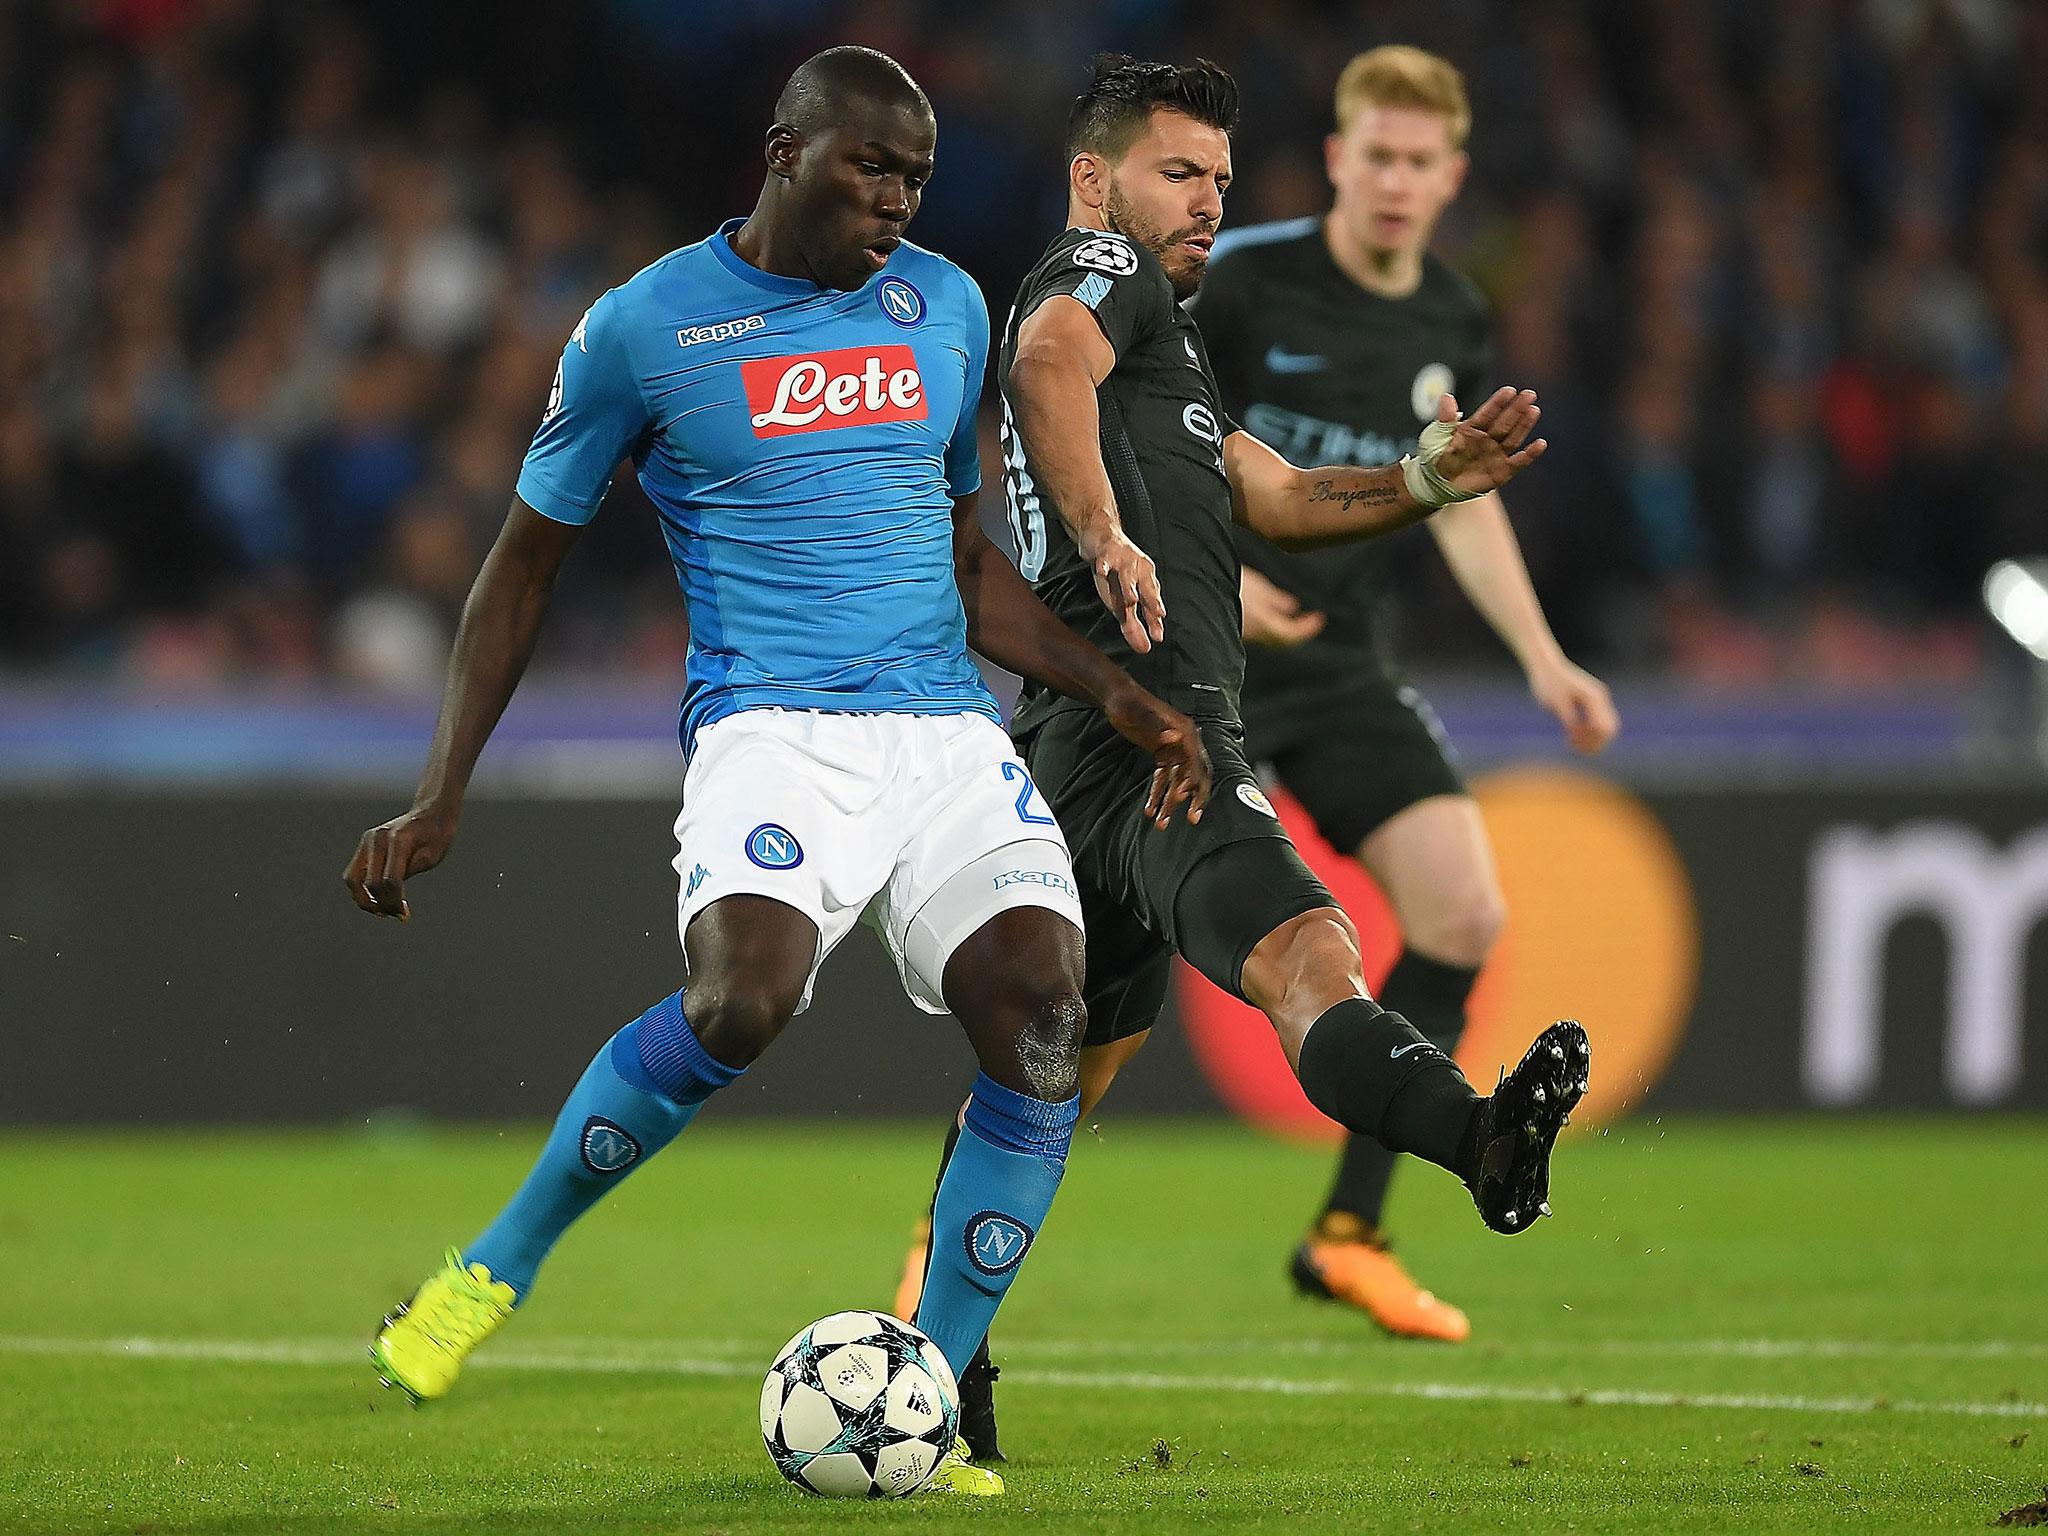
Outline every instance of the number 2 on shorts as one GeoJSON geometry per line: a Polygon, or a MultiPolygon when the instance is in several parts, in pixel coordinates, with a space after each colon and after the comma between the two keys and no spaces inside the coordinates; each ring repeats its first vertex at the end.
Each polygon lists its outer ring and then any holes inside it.
{"type": "Polygon", "coordinates": [[[1013,761],[1001,764],[1005,780],[1014,781],[1022,780],[1022,787],[1015,800],[1015,808],[1021,822],[1028,825],[1057,826],[1057,821],[1050,815],[1040,813],[1031,809],[1033,798],[1037,794],[1036,787],[1023,765],[1013,761]]]}

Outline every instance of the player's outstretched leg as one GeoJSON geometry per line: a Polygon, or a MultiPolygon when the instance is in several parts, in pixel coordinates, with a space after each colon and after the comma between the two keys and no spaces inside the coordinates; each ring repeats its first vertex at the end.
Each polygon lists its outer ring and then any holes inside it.
{"type": "Polygon", "coordinates": [[[383,1378],[421,1402],[449,1392],[469,1354],[526,1299],[542,1261],[573,1222],[688,1125],[705,1100],[738,1077],[793,1014],[815,953],[815,926],[799,912],[760,897],[731,897],[703,910],[689,928],[692,986],[658,1002],[602,1046],[564,1104],[536,1163],[512,1199],[478,1238],[462,1250],[451,1249],[442,1268],[386,1320],[370,1350],[383,1378]]]}
{"type": "MultiPolygon", "coordinates": [[[[1080,994],[1082,951],[1079,930],[1065,918],[1035,906],[1001,911],[957,947],[945,966],[945,1000],[968,1033],[981,1066],[943,1169],[933,1207],[930,1258],[915,1321],[939,1345],[965,1386],[977,1370],[992,1374],[983,1345],[995,1312],[1041,1227],[1060,1182],[1079,1109],[1078,1058],[1085,1017],[1080,994]]],[[[959,1491],[998,1492],[1002,1480],[956,1456],[933,1477],[938,1486],[959,1491]]]]}
{"type": "Polygon", "coordinates": [[[1395,1152],[1409,1152],[1454,1172],[1466,1183],[1487,1226],[1502,1233],[1520,1232],[1548,1213],[1548,1163],[1556,1135],[1586,1088],[1590,1054],[1584,1031],[1569,1020],[1549,1027],[1489,1100],[1478,1096],[1451,1058],[1399,1015],[1382,1009],[1364,994],[1355,931],[1340,909],[1321,907],[1284,922],[1255,945],[1242,970],[1242,990],[1273,1022],[1307,1096],[1317,1108],[1352,1132],[1371,1136],[1395,1152]]]}
{"type": "MultiPolygon", "coordinates": [[[[1358,1308],[1393,1336],[1461,1342],[1470,1336],[1466,1313],[1419,1285],[1394,1253],[1382,1221],[1386,1197],[1400,1157],[1367,1135],[1347,1135],[1323,1212],[1290,1257],[1289,1272],[1298,1291],[1358,1308]]],[[[1378,995],[1382,1006],[1407,1018],[1447,1055],[1453,1055],[1465,1024],[1465,1006],[1479,969],[1433,958],[1411,948],[1404,952],[1378,995]]]]}

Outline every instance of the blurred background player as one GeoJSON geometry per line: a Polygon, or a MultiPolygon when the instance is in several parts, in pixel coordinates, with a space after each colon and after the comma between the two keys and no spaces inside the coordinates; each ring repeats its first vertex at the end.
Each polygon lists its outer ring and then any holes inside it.
{"type": "MultiPolygon", "coordinates": [[[[1160,759],[1145,812],[1156,821],[1207,787],[1194,729],[1051,615],[980,532],[976,414],[989,335],[975,283],[949,261],[902,241],[933,167],[937,131],[928,100],[898,64],[873,49],[833,48],[802,64],[778,98],[757,208],[600,297],[571,335],[506,523],[467,603],[429,762],[412,811],[365,833],[344,878],[364,911],[406,918],[404,883],[446,856],[472,769],[531,655],[558,569],[626,456],[660,515],[693,625],[681,729],[687,764],[676,862],[689,986],[657,1002],[603,1045],[568,1098],[532,1172],[498,1217],[386,1322],[371,1351],[383,1374],[419,1400],[445,1395],[470,1352],[527,1298],[539,1267],[570,1223],[685,1128],[710,1094],[734,1082],[808,1002],[817,967],[859,921],[879,930],[916,1005],[957,1015],[981,1064],[935,1221],[948,1236],[918,1317],[957,1371],[965,1368],[1052,1203],[1076,1117],[1082,920],[1065,847],[1005,736],[967,643],[1053,688],[1094,699],[1160,759]]],[[[952,1454],[934,1478],[939,1489],[1000,1494],[1001,1481],[952,1454]]]]}
{"type": "MultiPolygon", "coordinates": [[[[1446,394],[1416,451],[1395,465],[1298,469],[1227,418],[1186,301],[1201,284],[1229,183],[1239,95],[1231,75],[1206,61],[1187,69],[1104,54],[1069,116],[1067,224],[1024,281],[1006,324],[999,362],[1007,493],[1020,569],[1054,610],[1199,723],[1218,785],[1207,812],[1154,833],[1135,812],[1150,764],[1057,695],[1028,681],[1010,729],[1073,847],[1088,940],[1081,1112],[1090,1110],[1143,1043],[1166,998],[1175,954],[1267,1016],[1309,1101],[1351,1131],[1427,1158],[1463,1179],[1489,1228],[1519,1233],[1547,1213],[1549,1156],[1558,1130],[1587,1087],[1588,1043],[1577,1023],[1551,1025],[1488,1099],[1478,1096],[1446,1053],[1368,995],[1354,926],[1298,854],[1246,762],[1237,705],[1244,669],[1234,525],[1297,548],[1375,537],[1492,490],[1541,456],[1534,394],[1502,388],[1461,421],[1446,394]]],[[[999,1456],[986,1356],[961,1375],[963,1432],[978,1458],[999,1456]]],[[[926,1282],[940,1271],[944,1222],[935,1219],[926,1282]]],[[[940,1177],[943,1189],[960,1134],[955,1124],[940,1177]]]]}
{"type": "MultiPolygon", "coordinates": [[[[1340,75],[1324,161],[1335,195],[1329,214],[1243,228],[1219,237],[1196,312],[1228,413],[1283,456],[1296,461],[1376,464],[1410,452],[1444,392],[1474,399],[1493,368],[1490,317],[1477,288],[1429,252],[1434,230],[1465,180],[1470,112],[1462,74],[1446,60],[1410,46],[1384,46],[1355,57],[1340,75]]],[[[1355,856],[1385,892],[1402,933],[1403,952],[1378,995],[1449,1053],[1464,1030],[1466,1000],[1504,921],[1503,900],[1484,828],[1434,712],[1380,645],[1376,607],[1396,551],[1387,540],[1290,553],[1240,526],[1246,669],[1243,708],[1250,760],[1270,765],[1331,846],[1355,856]]],[[[1566,658],[1544,616],[1498,493],[1449,506],[1426,524],[1459,587],[1521,664],[1531,692],[1582,754],[1602,751],[1620,725],[1606,686],[1566,658]]],[[[1363,1309],[1392,1334],[1458,1341],[1470,1333],[1466,1314],[1417,1285],[1391,1251],[1381,1214],[1397,1158],[1373,1138],[1348,1137],[1325,1209],[1290,1261],[1297,1287],[1363,1309]]]]}

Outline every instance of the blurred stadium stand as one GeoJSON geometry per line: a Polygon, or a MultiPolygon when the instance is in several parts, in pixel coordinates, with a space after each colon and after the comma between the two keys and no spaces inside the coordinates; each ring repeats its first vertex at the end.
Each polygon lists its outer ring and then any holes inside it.
{"type": "MultiPolygon", "coordinates": [[[[1538,582],[1567,646],[1597,669],[1725,687],[1988,689],[2004,661],[1977,594],[1995,559],[2041,552],[2048,510],[2048,7],[1995,0],[1596,0],[1226,4],[783,0],[743,6],[615,0],[567,6],[178,0],[17,0],[0,8],[0,667],[204,695],[258,682],[433,689],[460,598],[503,509],[561,342],[592,295],[752,201],[758,135],[784,72],[818,46],[855,37],[894,52],[927,84],[941,117],[940,167],[914,234],[967,264],[1000,305],[1060,214],[1059,127],[1094,47],[1223,60],[1248,93],[1232,223],[1288,216],[1322,205],[1317,149],[1335,72],[1357,48],[1396,38],[1443,49],[1469,71],[1477,106],[1473,178],[1440,243],[1498,306],[1503,376],[1543,390],[1554,455],[1510,497],[1538,582]]],[[[686,633],[648,513],[628,482],[573,565],[542,665],[674,684],[686,633]]],[[[1418,667],[1501,675],[1506,662],[1417,538],[1393,621],[1418,667]]]]}

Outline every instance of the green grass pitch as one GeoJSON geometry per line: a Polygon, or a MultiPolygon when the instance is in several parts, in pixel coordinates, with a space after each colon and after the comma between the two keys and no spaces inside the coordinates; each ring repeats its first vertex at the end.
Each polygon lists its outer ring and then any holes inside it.
{"type": "Polygon", "coordinates": [[[362,1348],[381,1309],[410,1290],[449,1240],[470,1236],[526,1167],[537,1129],[0,1135],[0,1530],[137,1532],[751,1532],[825,1529],[1747,1531],[1974,1529],[2042,1496],[2048,1480],[2048,1130],[2040,1121],[1640,1121],[1564,1147],[1553,1186],[1559,1217],[1513,1240],[1487,1235],[1450,1179],[1417,1165],[1404,1177],[1393,1216],[1414,1269],[1474,1317],[1471,1345],[1393,1344],[1353,1315],[1291,1295],[1282,1260],[1321,1190],[1328,1158],[1217,1123],[1108,1122],[1079,1136],[1065,1190],[997,1328],[1011,1493],[1003,1501],[825,1504],[780,1482],[754,1426],[759,1378],[783,1338],[821,1313],[886,1301],[937,1151],[936,1128],[838,1120],[778,1125],[721,1120],[715,1113],[569,1235],[529,1304],[442,1404],[418,1411],[376,1386],[362,1348]]]}

